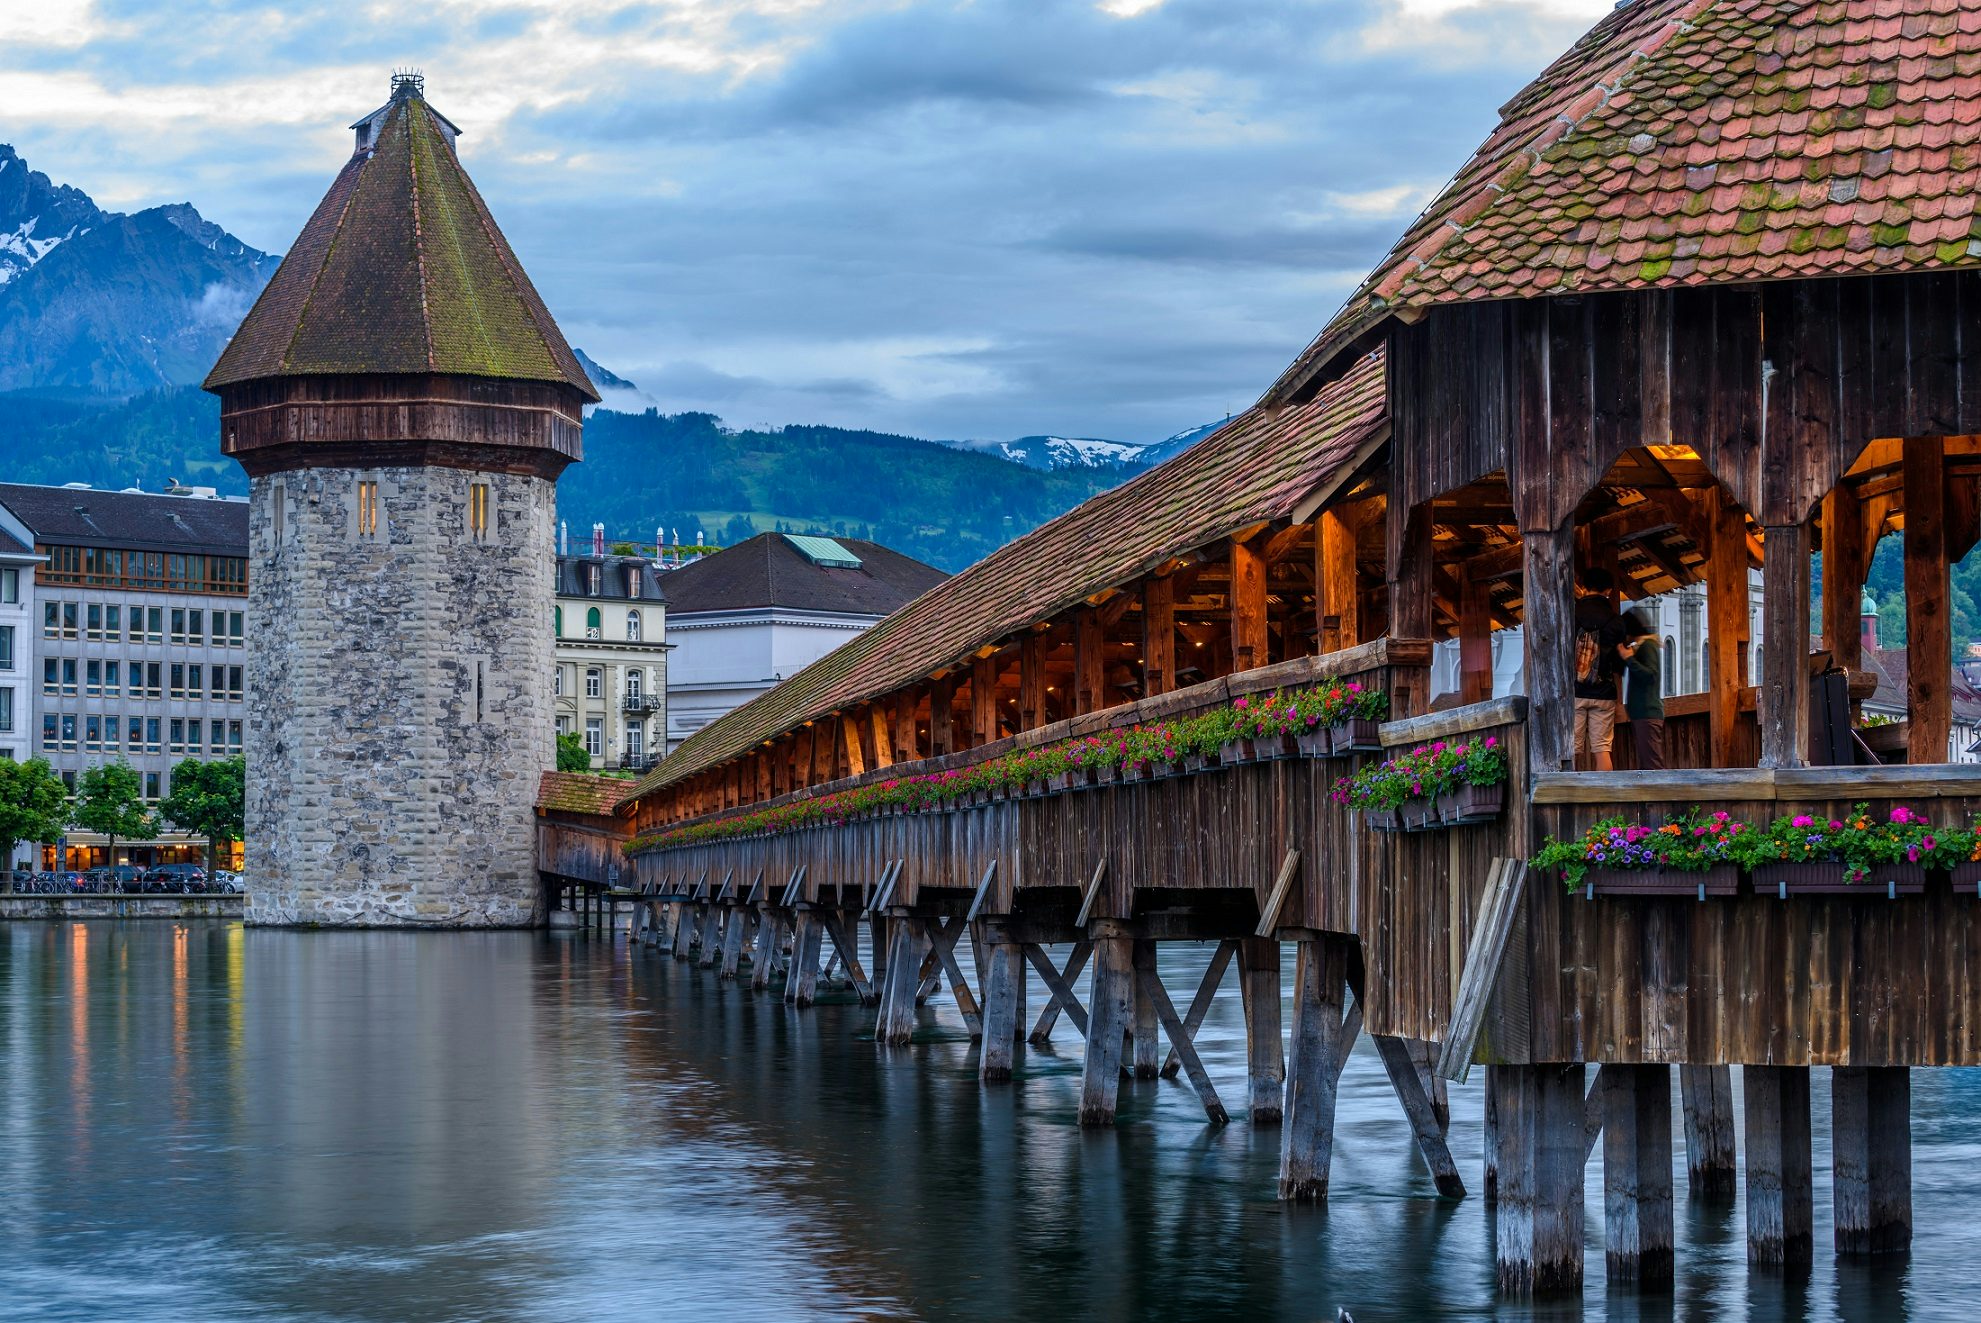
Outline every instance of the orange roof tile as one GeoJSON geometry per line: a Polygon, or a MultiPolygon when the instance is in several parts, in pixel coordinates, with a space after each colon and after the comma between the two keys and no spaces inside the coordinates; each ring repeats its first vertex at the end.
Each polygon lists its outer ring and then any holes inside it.
{"type": "Polygon", "coordinates": [[[1639,288],[1981,265],[1981,225],[1975,218],[1976,167],[1981,164],[1981,8],[1962,0],[1634,0],[1606,17],[1502,110],[1501,124],[1267,395],[1286,399],[1396,310],[1442,303],[1639,288]]]}

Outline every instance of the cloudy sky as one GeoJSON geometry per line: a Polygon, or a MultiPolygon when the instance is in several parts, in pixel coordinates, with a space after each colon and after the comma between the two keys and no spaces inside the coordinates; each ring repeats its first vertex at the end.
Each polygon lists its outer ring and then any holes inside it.
{"type": "Polygon", "coordinates": [[[823,422],[946,437],[1007,437],[1043,431],[1149,441],[1248,405],[1323,322],[1414,213],[1492,126],[1494,110],[1609,6],[1609,0],[448,0],[0,0],[0,133],[38,168],[122,210],[183,199],[258,248],[284,250],[351,147],[346,125],[383,101],[394,65],[422,67],[432,103],[463,127],[462,155],[570,339],[673,410],[708,409],[739,425],[823,422]]]}

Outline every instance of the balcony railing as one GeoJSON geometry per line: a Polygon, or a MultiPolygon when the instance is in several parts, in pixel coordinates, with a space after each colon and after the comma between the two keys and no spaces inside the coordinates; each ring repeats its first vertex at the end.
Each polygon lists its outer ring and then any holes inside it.
{"type": "Polygon", "coordinates": [[[635,713],[658,711],[662,704],[661,694],[653,692],[633,692],[629,691],[622,696],[622,710],[635,713]]]}

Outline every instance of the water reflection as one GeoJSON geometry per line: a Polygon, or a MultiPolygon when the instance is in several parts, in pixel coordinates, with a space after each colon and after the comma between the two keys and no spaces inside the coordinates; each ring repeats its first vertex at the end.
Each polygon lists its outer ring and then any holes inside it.
{"type": "MultiPolygon", "coordinates": [[[[0,1294],[8,1312],[42,1318],[510,1319],[887,1317],[1328,1318],[1343,1304],[1363,1319],[1533,1317],[1493,1303],[1490,1224],[1483,1200],[1436,1199],[1374,1055],[1358,1051],[1343,1079],[1331,1206],[1289,1209],[1273,1198],[1277,1131],[1205,1127],[1196,1098],[1181,1082],[1124,1082],[1117,1128],[1090,1134],[1075,1127],[1079,1037],[1062,1021],[1057,1047],[1023,1052],[1016,1086],[980,1090],[969,1045],[949,1009],[932,1009],[911,1048],[878,1048],[867,1012],[840,995],[805,1013],[670,960],[564,936],[250,932],[223,923],[13,925],[0,935],[1,1178],[8,1193],[0,1294]]],[[[1742,1212],[1680,1203],[1679,1285],[1671,1297],[1608,1296],[1601,1285],[1600,1164],[1590,1171],[1588,1298],[1538,1316],[1679,1319],[1960,1318],[1981,1232],[1970,1215],[1981,1177],[1973,1072],[1921,1072],[1915,1079],[1917,1251],[1908,1263],[1840,1264],[1822,1249],[1805,1279],[1746,1273],[1742,1212]]],[[[1199,1048],[1229,1107],[1242,1099],[1245,1060],[1235,996],[1213,1009],[1199,1048]]],[[[1469,1182],[1480,1169],[1477,1084],[1454,1092],[1452,1146],[1469,1182]]],[[[1827,1245],[1827,1078],[1817,1079],[1818,1246],[1827,1245]]],[[[1209,950],[1180,947],[1164,954],[1171,988],[1190,988],[1209,950]]]]}

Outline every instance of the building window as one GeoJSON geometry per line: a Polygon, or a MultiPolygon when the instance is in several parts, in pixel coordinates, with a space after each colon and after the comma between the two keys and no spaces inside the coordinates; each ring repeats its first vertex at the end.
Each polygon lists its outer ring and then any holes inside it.
{"type": "Polygon", "coordinates": [[[110,660],[105,663],[104,690],[108,696],[117,696],[120,691],[120,662],[116,660],[110,660]]]}
{"type": "Polygon", "coordinates": [[[122,607],[114,604],[105,606],[105,638],[111,641],[116,641],[122,630],[122,607]]]}
{"type": "Polygon", "coordinates": [[[85,619],[85,636],[88,640],[101,641],[104,637],[104,618],[102,605],[97,603],[89,603],[86,608],[85,619]]]}
{"type": "Polygon", "coordinates": [[[186,753],[185,728],[185,720],[181,718],[172,718],[169,722],[169,752],[174,755],[186,753]]]}
{"type": "Polygon", "coordinates": [[[639,565],[628,565],[625,570],[626,594],[627,598],[638,600],[641,596],[641,580],[642,572],[639,565]]]}
{"type": "Polygon", "coordinates": [[[588,718],[586,722],[585,739],[585,747],[588,754],[594,758],[601,757],[603,752],[603,718],[588,718]]]}
{"type": "Polygon", "coordinates": [[[629,670],[627,674],[627,694],[630,699],[638,700],[642,696],[643,684],[643,671],[637,668],[629,670]]]}
{"type": "Polygon", "coordinates": [[[559,736],[570,734],[570,718],[566,715],[560,714],[555,717],[556,732],[559,736]]]}
{"type": "Polygon", "coordinates": [[[204,640],[204,610],[194,609],[188,612],[187,631],[187,642],[194,646],[203,646],[204,640]]]}
{"type": "Polygon", "coordinates": [[[553,697],[561,697],[563,693],[562,677],[564,668],[560,665],[553,667],[553,697]]]}
{"type": "Polygon", "coordinates": [[[183,644],[186,640],[186,611],[182,608],[173,608],[170,612],[170,634],[169,641],[174,644],[183,644]]]}
{"type": "Polygon", "coordinates": [[[0,732],[13,732],[15,728],[14,709],[14,689],[10,687],[0,687],[0,732]]]}
{"type": "Polygon", "coordinates": [[[488,532],[490,516],[490,487],[488,483],[470,483],[469,523],[472,536],[478,540],[484,539],[488,532]]]}
{"type": "Polygon", "coordinates": [[[586,563],[583,567],[587,595],[598,596],[601,591],[601,567],[595,563],[586,563]]]}
{"type": "Polygon", "coordinates": [[[637,642],[641,641],[642,635],[642,620],[641,613],[636,610],[628,611],[626,626],[626,637],[628,641],[637,642]]]}
{"type": "Polygon", "coordinates": [[[228,647],[244,647],[244,613],[240,611],[229,611],[228,616],[228,647]]]}
{"type": "Polygon", "coordinates": [[[244,701],[244,675],[243,668],[239,666],[229,666],[227,670],[228,681],[227,696],[231,701],[244,701]]]}
{"type": "Polygon", "coordinates": [[[56,696],[59,692],[59,660],[55,658],[44,658],[44,667],[42,685],[42,695],[47,696],[56,696]]]}
{"type": "Polygon", "coordinates": [[[379,505],[378,482],[366,480],[357,483],[358,508],[357,513],[359,536],[368,538],[376,535],[378,523],[379,505]]]}
{"type": "Polygon", "coordinates": [[[144,797],[148,800],[156,800],[161,798],[161,774],[157,772],[146,772],[144,786],[144,797]]]}
{"type": "Polygon", "coordinates": [[[1675,642],[1673,636],[1665,636],[1661,660],[1663,691],[1664,695],[1670,696],[1676,693],[1676,665],[1675,642]]]}
{"type": "Polygon", "coordinates": [[[561,606],[554,607],[553,615],[554,637],[563,638],[562,613],[561,606]]]}
{"type": "Polygon", "coordinates": [[[585,637],[589,640],[599,640],[602,636],[602,615],[599,607],[588,608],[587,612],[585,637]]]}
{"type": "Polygon", "coordinates": [[[42,722],[41,747],[46,751],[51,751],[55,749],[57,742],[57,717],[51,713],[44,713],[42,722]]]}
{"type": "Polygon", "coordinates": [[[92,696],[101,696],[102,690],[102,664],[99,660],[91,659],[86,661],[84,682],[86,694],[92,696]]]}
{"type": "Polygon", "coordinates": [[[242,751],[243,743],[243,723],[237,719],[229,721],[227,727],[228,747],[230,755],[238,754],[242,751]]]}
{"type": "Polygon", "coordinates": [[[174,663],[169,666],[170,687],[169,696],[176,699],[181,699],[186,696],[185,669],[184,664],[174,663]]]}
{"type": "Polygon", "coordinates": [[[164,694],[161,678],[163,664],[154,662],[146,664],[147,682],[147,696],[154,699],[162,698],[164,694]]]}
{"type": "Polygon", "coordinates": [[[78,690],[77,679],[77,659],[70,658],[62,660],[61,667],[61,691],[64,696],[75,696],[78,690]]]}
{"type": "Polygon", "coordinates": [[[134,752],[140,750],[142,743],[142,719],[138,717],[131,717],[128,722],[127,748],[134,752]]]}
{"type": "Polygon", "coordinates": [[[90,715],[85,717],[84,730],[84,747],[86,751],[98,752],[102,751],[102,719],[98,716],[90,715]]]}
{"type": "Polygon", "coordinates": [[[0,568],[0,603],[16,604],[20,601],[19,592],[19,570],[15,568],[0,568]]]}
{"type": "Polygon", "coordinates": [[[591,698],[598,698],[602,696],[602,669],[594,667],[586,670],[586,697],[591,698]]]}
{"type": "Polygon", "coordinates": [[[77,721],[74,714],[61,714],[60,719],[60,748],[64,751],[75,751],[77,743],[77,721]]]}
{"type": "Polygon", "coordinates": [[[643,757],[644,747],[644,730],[642,725],[636,722],[628,726],[626,734],[626,753],[629,761],[638,761],[643,757]]]}
{"type": "Polygon", "coordinates": [[[14,642],[15,626],[0,626],[0,670],[15,670],[14,642]]]}

